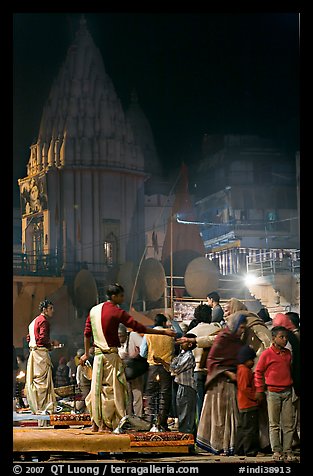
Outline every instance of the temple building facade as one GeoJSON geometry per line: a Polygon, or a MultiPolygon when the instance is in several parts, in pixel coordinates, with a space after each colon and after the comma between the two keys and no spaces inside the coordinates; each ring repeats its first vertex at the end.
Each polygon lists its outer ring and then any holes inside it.
{"type": "Polygon", "coordinates": [[[57,319],[68,327],[81,332],[81,322],[72,322],[85,315],[97,299],[104,298],[105,285],[116,280],[119,266],[127,261],[137,266],[145,250],[145,183],[158,166],[151,129],[150,134],[144,115],[139,113],[134,95],[129,111],[125,113],[110,78],[106,73],[102,58],[82,18],[74,40],[67,53],[66,58],[53,84],[47,101],[44,106],[37,139],[30,147],[30,155],[27,167],[27,175],[19,180],[22,224],[21,249],[21,260],[19,264],[15,263],[14,319],[19,319],[19,330],[16,345],[20,346],[21,336],[27,334],[27,325],[36,312],[40,300],[47,296],[59,302],[57,319]],[[131,125],[131,121],[140,125],[147,137],[147,143],[143,144],[137,129],[131,125]],[[77,284],[77,275],[82,268],[90,273],[89,277],[85,275],[86,282],[77,284]],[[84,305],[80,287],[85,285],[92,290],[84,305]],[[37,294],[36,281],[40,280],[42,290],[37,294]],[[45,280],[50,282],[46,287],[42,285],[45,280]],[[99,292],[94,294],[94,283],[99,292]],[[56,281],[51,288],[51,279],[56,281]]]}
{"type": "Polygon", "coordinates": [[[127,260],[137,261],[144,248],[144,183],[146,176],[144,169],[144,159],[140,146],[136,144],[131,126],[123,110],[112,83],[105,71],[102,58],[82,20],[74,42],[69,49],[66,59],[53,85],[48,99],[44,107],[37,140],[31,147],[26,177],[19,181],[22,204],[22,248],[25,253],[42,254],[56,254],[64,269],[71,269],[75,263],[90,263],[91,271],[94,264],[111,266],[127,260]]]}

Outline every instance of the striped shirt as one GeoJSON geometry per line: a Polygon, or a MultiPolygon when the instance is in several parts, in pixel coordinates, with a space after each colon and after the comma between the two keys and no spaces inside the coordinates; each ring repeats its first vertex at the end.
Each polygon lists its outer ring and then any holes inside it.
{"type": "Polygon", "coordinates": [[[194,356],[191,350],[186,351],[182,350],[178,356],[173,359],[170,365],[170,369],[171,373],[175,376],[175,382],[180,385],[188,386],[196,390],[196,385],[194,377],[194,369],[196,364],[194,356]]]}

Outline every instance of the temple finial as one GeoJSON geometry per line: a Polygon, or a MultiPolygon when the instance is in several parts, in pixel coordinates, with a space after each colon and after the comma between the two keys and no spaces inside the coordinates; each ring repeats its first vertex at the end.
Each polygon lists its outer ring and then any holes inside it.
{"type": "Polygon", "coordinates": [[[84,14],[82,14],[80,20],[80,26],[84,26],[85,27],[87,22],[84,14]]]}
{"type": "Polygon", "coordinates": [[[138,95],[136,90],[135,89],[134,87],[131,93],[131,102],[134,103],[138,103],[138,95]]]}

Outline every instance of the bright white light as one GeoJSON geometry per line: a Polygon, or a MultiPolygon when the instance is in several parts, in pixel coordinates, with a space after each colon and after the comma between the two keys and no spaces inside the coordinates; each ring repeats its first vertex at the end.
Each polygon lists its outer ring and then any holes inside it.
{"type": "Polygon", "coordinates": [[[256,276],[249,274],[250,275],[246,275],[246,277],[244,279],[245,285],[248,287],[256,283],[257,281],[257,280],[256,276]]]}

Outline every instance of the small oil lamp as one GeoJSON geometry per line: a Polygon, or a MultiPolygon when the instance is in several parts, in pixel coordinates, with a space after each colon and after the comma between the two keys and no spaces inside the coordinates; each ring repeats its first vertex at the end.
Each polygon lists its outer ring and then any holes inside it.
{"type": "Polygon", "coordinates": [[[159,374],[157,374],[155,379],[157,386],[157,392],[156,390],[155,396],[154,415],[153,424],[150,430],[150,432],[158,432],[160,431],[159,426],[159,414],[160,394],[160,378],[159,374]]]}

